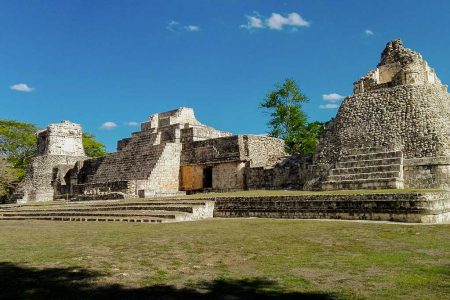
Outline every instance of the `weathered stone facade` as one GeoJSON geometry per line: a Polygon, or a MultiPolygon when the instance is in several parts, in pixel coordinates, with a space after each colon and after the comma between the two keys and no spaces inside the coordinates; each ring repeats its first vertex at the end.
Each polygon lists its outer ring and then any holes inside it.
{"type": "Polygon", "coordinates": [[[388,43],[381,56],[381,60],[376,69],[354,83],[354,95],[345,98],[335,118],[328,127],[320,143],[314,159],[314,174],[308,181],[307,188],[340,189],[344,187],[351,189],[356,188],[382,188],[389,179],[394,178],[397,182],[390,187],[425,188],[448,188],[450,144],[450,96],[447,92],[447,86],[442,84],[434,72],[418,53],[403,47],[401,40],[395,40],[388,43]],[[376,161],[377,157],[387,159],[390,154],[400,151],[405,164],[405,173],[402,161],[398,175],[391,178],[393,165],[388,161],[376,161]],[[360,161],[354,164],[352,169],[343,170],[343,162],[350,161],[360,161]],[[379,165],[377,170],[369,167],[379,165]],[[378,177],[374,177],[373,172],[377,172],[378,177]],[[417,179],[428,177],[426,181],[417,179]],[[338,167],[340,171],[332,171],[338,167]],[[429,167],[435,171],[430,172],[429,167]]]}
{"type": "Polygon", "coordinates": [[[61,179],[61,170],[67,171],[75,165],[77,161],[82,161],[86,159],[85,153],[82,143],[82,130],[80,125],[66,121],[62,121],[61,123],[49,125],[46,129],[37,133],[38,143],[38,150],[39,156],[35,157],[29,166],[25,177],[19,185],[9,200],[9,202],[33,202],[48,201],[53,199],[58,179],[61,179]]]}
{"type": "Polygon", "coordinates": [[[259,189],[274,190],[278,189],[299,190],[303,189],[305,183],[305,179],[309,177],[310,172],[309,168],[311,164],[311,157],[309,156],[291,155],[293,156],[281,156],[274,164],[258,167],[249,168],[246,170],[246,174],[248,181],[248,189],[258,190],[259,189]]]}

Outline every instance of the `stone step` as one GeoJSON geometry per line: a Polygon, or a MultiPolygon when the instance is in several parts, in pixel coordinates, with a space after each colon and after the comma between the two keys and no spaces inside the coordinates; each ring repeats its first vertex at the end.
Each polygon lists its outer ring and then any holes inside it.
{"type": "Polygon", "coordinates": [[[403,160],[401,157],[397,157],[393,158],[374,159],[370,160],[360,160],[350,161],[340,162],[336,163],[336,168],[339,169],[346,168],[363,167],[372,166],[393,165],[401,165],[403,160]]]}
{"type": "Polygon", "coordinates": [[[400,172],[402,168],[402,165],[398,164],[394,164],[390,165],[386,165],[366,166],[361,167],[343,168],[339,168],[333,169],[330,171],[330,175],[354,174],[363,173],[384,172],[394,171],[398,171],[400,172]]]}
{"type": "Polygon", "coordinates": [[[348,155],[366,154],[371,153],[386,152],[395,151],[387,148],[388,147],[378,146],[374,146],[372,147],[354,148],[346,149],[345,152],[348,155]]]}
{"type": "Polygon", "coordinates": [[[368,189],[403,189],[403,180],[399,178],[378,178],[376,179],[367,179],[353,180],[331,181],[327,181],[322,184],[322,190],[345,190],[368,189]]]}
{"type": "Polygon", "coordinates": [[[4,212],[0,213],[0,216],[5,217],[44,217],[52,216],[71,217],[87,216],[94,217],[142,217],[146,218],[146,217],[162,219],[184,219],[189,214],[179,212],[175,214],[170,212],[162,211],[156,211],[138,214],[134,212],[98,212],[90,211],[81,212],[63,211],[53,212],[49,211],[37,212],[22,212],[16,211],[14,212],[4,212]]]}
{"type": "Polygon", "coordinates": [[[27,216],[23,217],[19,216],[0,216],[0,220],[31,220],[66,221],[87,221],[110,222],[125,222],[148,223],[163,223],[176,222],[176,220],[172,219],[151,218],[145,217],[147,218],[137,217],[122,217],[104,216],[100,217],[92,216],[27,216]]]}
{"type": "Polygon", "coordinates": [[[333,175],[329,176],[328,180],[331,181],[336,181],[338,182],[348,180],[363,180],[368,179],[389,178],[400,178],[402,173],[398,170],[399,171],[379,172],[363,173],[349,174],[333,175]]]}
{"type": "MultiPolygon", "coordinates": [[[[146,206],[165,205],[204,205],[212,201],[210,200],[204,200],[200,199],[196,200],[185,199],[187,200],[179,199],[156,199],[158,200],[153,200],[131,201],[127,200],[119,201],[113,201],[106,203],[102,200],[99,204],[99,201],[94,201],[90,202],[90,206],[94,207],[99,206],[118,206],[125,205],[130,206],[137,205],[143,206],[148,205],[146,206]]],[[[86,202],[71,202],[71,204],[79,203],[81,205],[85,204],[86,202]]]]}
{"type": "Polygon", "coordinates": [[[169,200],[155,201],[155,200],[136,202],[129,202],[125,200],[120,201],[116,200],[108,200],[100,201],[94,200],[96,201],[80,201],[68,202],[64,201],[56,202],[36,203],[18,204],[12,204],[0,205],[0,210],[21,209],[57,209],[58,207],[65,208],[88,208],[86,207],[95,208],[97,207],[102,208],[113,208],[117,207],[119,208],[124,206],[131,207],[146,207],[165,206],[169,207],[186,206],[190,206],[199,207],[207,205],[211,203],[211,200],[207,201],[203,200],[169,200]]]}
{"type": "Polygon", "coordinates": [[[114,211],[161,211],[180,212],[193,213],[194,208],[198,207],[202,207],[201,205],[193,206],[132,206],[98,207],[73,207],[49,208],[19,208],[13,211],[20,212],[59,212],[63,211],[68,212],[95,212],[103,211],[101,212],[114,211]]]}
{"type": "Polygon", "coordinates": [[[340,162],[358,161],[362,160],[363,161],[378,159],[393,158],[402,158],[403,154],[402,155],[402,151],[388,151],[390,152],[386,152],[366,153],[362,154],[346,155],[341,157],[340,162]]]}
{"type": "Polygon", "coordinates": [[[140,201],[133,200],[127,201],[109,200],[111,201],[71,202],[64,201],[38,204],[39,203],[32,204],[16,205],[4,205],[0,206],[0,218],[6,218],[10,219],[14,218],[25,219],[30,218],[46,220],[74,218],[86,218],[94,220],[101,218],[104,221],[108,219],[122,219],[127,218],[131,220],[146,219],[145,218],[178,221],[188,221],[209,218],[213,216],[214,202],[205,200],[183,200],[169,199],[160,200],[140,201]]]}

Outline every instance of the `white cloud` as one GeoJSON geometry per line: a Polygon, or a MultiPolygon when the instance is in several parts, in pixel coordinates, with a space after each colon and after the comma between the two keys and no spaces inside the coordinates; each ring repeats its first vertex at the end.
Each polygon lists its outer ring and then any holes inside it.
{"type": "Polygon", "coordinates": [[[319,106],[320,109],[335,109],[339,107],[339,103],[337,103],[346,97],[336,93],[331,93],[329,94],[324,94],[322,95],[322,99],[329,103],[324,104],[319,106]]]}
{"type": "Polygon", "coordinates": [[[243,24],[239,27],[244,28],[250,30],[250,29],[257,28],[264,28],[263,21],[259,16],[249,16],[247,15],[246,17],[248,21],[247,24],[243,24]]]}
{"type": "Polygon", "coordinates": [[[297,12],[293,12],[285,16],[277,13],[273,13],[269,18],[264,18],[255,12],[252,16],[247,15],[247,24],[243,24],[239,27],[249,30],[254,29],[259,29],[268,28],[274,30],[283,30],[284,26],[288,26],[293,27],[291,31],[295,32],[297,28],[296,27],[310,27],[310,22],[303,19],[297,12]]]}
{"type": "Polygon", "coordinates": [[[104,123],[103,123],[100,128],[102,129],[109,130],[113,129],[117,127],[117,124],[113,122],[109,121],[108,121],[104,123]]]}
{"type": "Polygon", "coordinates": [[[166,29],[168,29],[170,31],[176,31],[176,28],[180,27],[179,26],[179,22],[172,20],[171,20],[166,27],[166,29]]]}
{"type": "Polygon", "coordinates": [[[323,100],[331,102],[335,102],[341,100],[345,97],[337,93],[331,93],[329,94],[323,94],[322,97],[323,100]]]}
{"type": "Polygon", "coordinates": [[[138,123],[134,121],[129,121],[131,122],[127,122],[126,125],[131,126],[138,126],[139,124],[138,123]]]}
{"type": "Polygon", "coordinates": [[[366,36],[373,36],[374,34],[374,32],[372,30],[368,29],[367,28],[364,32],[366,36]]]}
{"type": "Polygon", "coordinates": [[[30,92],[34,90],[35,89],[30,87],[26,84],[22,83],[17,83],[19,84],[15,84],[9,87],[11,88],[9,89],[22,92],[30,92]]]}
{"type": "Polygon", "coordinates": [[[277,13],[272,13],[271,17],[265,20],[267,25],[270,29],[278,30],[282,30],[284,25],[285,26],[306,27],[310,27],[310,22],[307,21],[302,18],[299,14],[294,12],[289,14],[285,17],[277,13]]]}
{"type": "Polygon", "coordinates": [[[174,20],[171,20],[166,27],[166,29],[172,32],[186,31],[191,32],[196,32],[201,30],[200,26],[196,25],[192,25],[182,26],[182,24],[174,20]]]}
{"type": "Polygon", "coordinates": [[[339,107],[339,105],[335,103],[328,103],[324,105],[320,105],[319,108],[322,109],[334,109],[339,107]]]}
{"type": "Polygon", "coordinates": [[[200,31],[200,27],[196,25],[187,25],[189,26],[184,26],[184,28],[186,31],[193,32],[200,31]]]}

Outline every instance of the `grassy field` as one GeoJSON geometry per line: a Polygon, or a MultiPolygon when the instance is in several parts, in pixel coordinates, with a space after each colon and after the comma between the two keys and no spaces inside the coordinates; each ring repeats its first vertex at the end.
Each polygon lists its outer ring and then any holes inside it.
{"type": "Polygon", "coordinates": [[[450,292],[450,225],[410,225],[354,222],[259,219],[213,219],[204,221],[156,225],[121,223],[91,223],[31,221],[4,221],[0,223],[0,299],[17,298],[76,299],[102,298],[195,299],[448,299],[450,292]]]}

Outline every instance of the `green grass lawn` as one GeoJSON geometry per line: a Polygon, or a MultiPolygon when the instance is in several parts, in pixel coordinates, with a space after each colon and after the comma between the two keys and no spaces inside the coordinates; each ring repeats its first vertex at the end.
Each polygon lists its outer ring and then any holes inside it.
{"type": "Polygon", "coordinates": [[[334,221],[278,220],[273,219],[212,219],[204,221],[156,225],[121,223],[22,221],[0,221],[0,299],[15,298],[76,299],[98,298],[197,299],[427,299],[448,299],[450,292],[450,225],[411,225],[334,221]]]}

